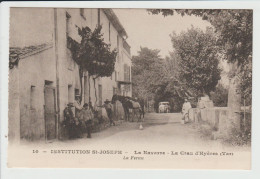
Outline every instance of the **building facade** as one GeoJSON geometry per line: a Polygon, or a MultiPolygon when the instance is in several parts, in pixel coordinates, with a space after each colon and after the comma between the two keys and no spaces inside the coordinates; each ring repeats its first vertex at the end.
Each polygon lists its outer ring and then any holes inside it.
{"type": "MultiPolygon", "coordinates": [[[[46,8],[35,10],[35,8],[12,8],[10,14],[11,18],[10,35],[10,56],[9,85],[9,138],[18,140],[22,139],[33,140],[43,139],[50,140],[58,138],[60,131],[60,125],[63,120],[63,111],[69,102],[74,102],[76,93],[82,93],[82,103],[91,101],[94,106],[101,106],[106,99],[111,100],[113,94],[119,94],[128,96],[132,96],[131,87],[131,60],[130,47],[126,41],[127,34],[112,9],[61,9],[46,8]],[[95,80],[85,72],[83,78],[80,80],[78,64],[73,60],[71,52],[67,45],[67,37],[70,37],[80,43],[81,38],[78,34],[78,27],[88,27],[93,30],[98,24],[102,25],[102,31],[105,42],[111,44],[111,49],[116,48],[118,53],[115,65],[115,69],[111,77],[107,77],[99,78],[95,80]],[[16,37],[14,34],[20,33],[27,28],[30,29],[32,35],[35,28],[36,34],[29,39],[26,35],[16,37]],[[43,18],[45,24],[34,25],[43,18]],[[15,47],[19,40],[23,44],[19,47],[15,47]],[[19,14],[24,15],[19,20],[19,14]],[[43,30],[39,30],[41,25],[43,30]],[[29,44],[35,40],[35,43],[29,44]],[[26,27],[31,25],[31,28],[26,27]],[[20,40],[24,37],[26,39],[20,40]]],[[[116,118],[121,119],[123,116],[121,104],[117,103],[114,106],[116,118]]],[[[100,108],[100,113],[106,117],[105,108],[100,108]]]]}

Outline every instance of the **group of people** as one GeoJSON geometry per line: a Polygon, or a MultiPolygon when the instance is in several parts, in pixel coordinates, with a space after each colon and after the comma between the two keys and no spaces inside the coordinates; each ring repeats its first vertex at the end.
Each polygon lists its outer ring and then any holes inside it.
{"type": "MultiPolygon", "coordinates": [[[[82,138],[84,133],[87,133],[87,138],[91,138],[92,129],[93,125],[93,119],[98,118],[97,113],[98,115],[98,111],[94,109],[91,102],[87,103],[86,103],[82,106],[80,102],[80,95],[76,95],[74,103],[69,103],[65,109],[64,110],[64,125],[68,133],[68,135],[70,139],[75,138],[82,138]],[[74,114],[75,111],[75,116],[74,114]]],[[[115,123],[112,116],[112,105],[109,100],[106,100],[102,106],[96,106],[99,107],[103,107],[106,109],[107,115],[110,121],[110,125],[115,125],[115,123]]]]}

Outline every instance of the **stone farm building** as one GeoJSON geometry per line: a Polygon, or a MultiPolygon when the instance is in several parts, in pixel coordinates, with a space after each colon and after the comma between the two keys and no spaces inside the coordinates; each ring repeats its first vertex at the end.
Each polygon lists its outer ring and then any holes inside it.
{"type": "MultiPolygon", "coordinates": [[[[59,126],[63,119],[63,110],[69,102],[74,102],[75,93],[81,93],[80,80],[82,80],[83,90],[82,91],[84,102],[100,105],[107,99],[111,100],[113,94],[119,94],[128,96],[132,96],[131,77],[131,61],[130,46],[126,41],[127,33],[112,9],[92,9],[32,8],[11,8],[10,13],[10,31],[9,86],[9,141],[24,139],[29,140],[45,140],[57,139],[59,135],[59,126]],[[87,26],[93,30],[99,24],[101,24],[105,42],[111,44],[111,49],[116,48],[118,53],[114,71],[111,77],[97,78],[94,89],[93,79],[85,73],[83,79],[79,78],[79,67],[72,58],[71,52],[67,47],[67,35],[80,43],[81,38],[78,34],[77,27],[85,27],[87,26]],[[23,33],[26,35],[18,35],[23,33]]],[[[123,116],[121,103],[117,103],[114,107],[117,119],[123,116]]],[[[106,115],[105,110],[101,109],[102,114],[106,115]]]]}

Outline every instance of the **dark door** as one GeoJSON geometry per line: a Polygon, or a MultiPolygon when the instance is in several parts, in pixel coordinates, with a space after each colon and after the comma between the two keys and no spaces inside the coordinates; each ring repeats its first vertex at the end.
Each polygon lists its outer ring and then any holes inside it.
{"type": "Polygon", "coordinates": [[[56,138],[56,124],[57,126],[56,119],[56,112],[55,95],[55,89],[51,87],[47,86],[45,86],[44,93],[45,106],[44,110],[45,116],[45,136],[46,140],[51,140],[56,138]]]}

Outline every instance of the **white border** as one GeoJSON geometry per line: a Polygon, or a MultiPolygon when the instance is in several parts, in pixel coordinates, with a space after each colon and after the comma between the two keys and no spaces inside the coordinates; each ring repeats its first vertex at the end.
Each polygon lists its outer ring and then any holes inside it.
{"type": "Polygon", "coordinates": [[[79,178],[89,178],[93,179],[100,178],[119,178],[123,179],[132,178],[130,179],[137,178],[190,178],[211,179],[228,178],[243,179],[247,178],[252,179],[260,179],[260,157],[259,153],[260,149],[260,144],[259,140],[260,132],[260,128],[259,113],[257,113],[257,108],[260,100],[258,91],[260,91],[260,82],[258,77],[260,74],[260,22],[260,1],[251,1],[247,2],[243,1],[195,1],[173,2],[166,1],[162,2],[148,1],[126,1],[122,2],[116,1],[109,2],[102,1],[96,2],[90,1],[92,2],[2,2],[0,11],[1,25],[0,24],[1,29],[0,33],[1,37],[0,66],[0,74],[1,83],[0,88],[1,96],[0,101],[1,113],[1,178],[5,179],[14,178],[26,178],[24,179],[36,178],[45,179],[62,177],[62,179],[79,178]],[[253,64],[253,113],[252,117],[253,123],[252,129],[253,133],[252,137],[253,141],[252,148],[252,171],[225,171],[221,170],[215,171],[203,170],[205,171],[197,170],[133,170],[101,169],[9,169],[6,167],[7,159],[7,138],[4,136],[7,135],[8,125],[8,75],[9,23],[9,7],[66,7],[105,8],[182,8],[217,9],[253,9],[254,11],[253,64]]]}

